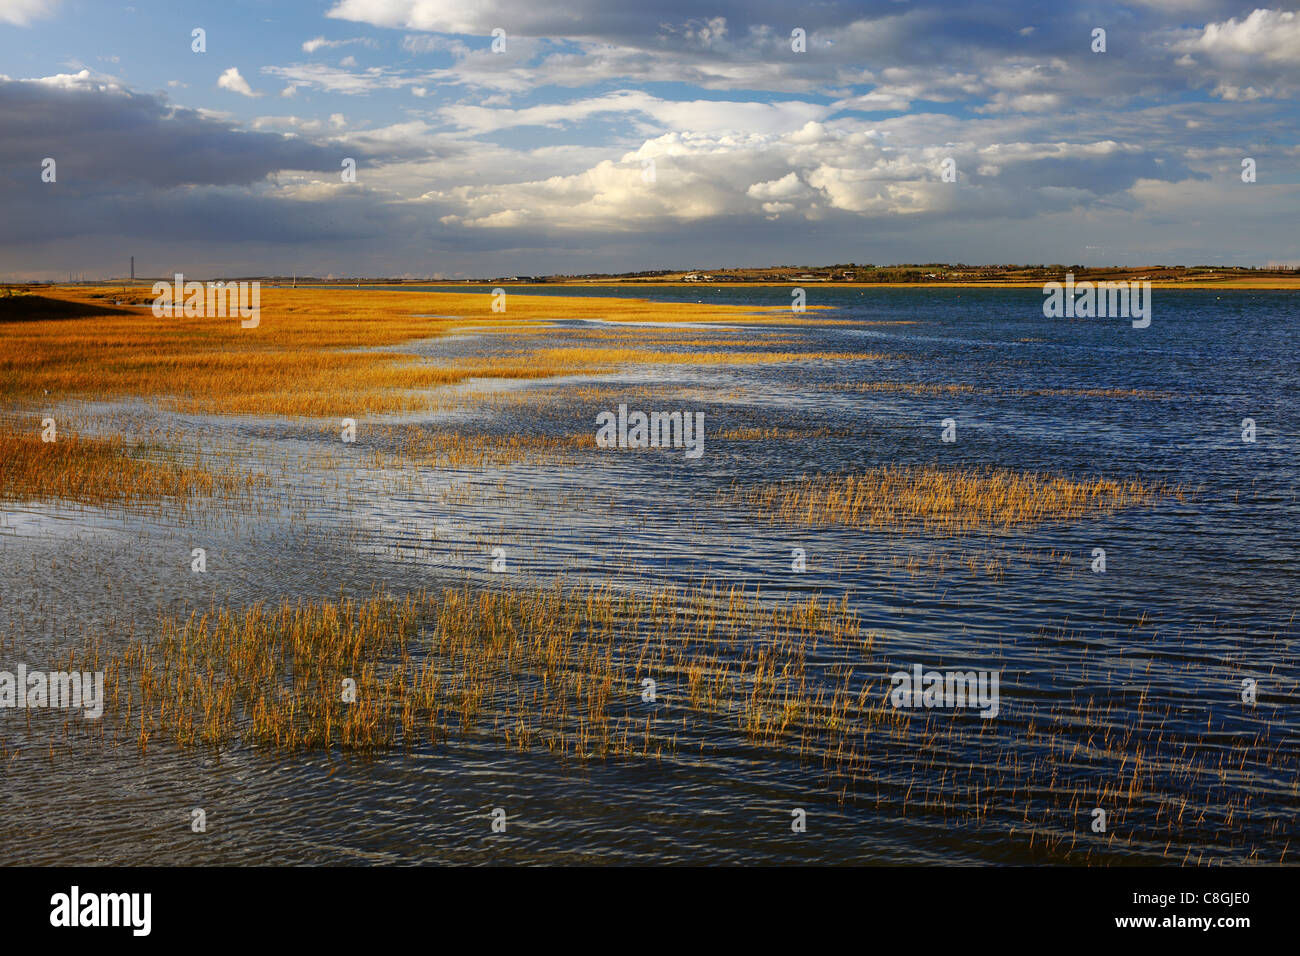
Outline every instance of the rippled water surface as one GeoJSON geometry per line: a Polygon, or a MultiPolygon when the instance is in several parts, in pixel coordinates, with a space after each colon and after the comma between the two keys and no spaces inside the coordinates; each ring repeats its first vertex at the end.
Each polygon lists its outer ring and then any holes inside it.
{"type": "MultiPolygon", "coordinates": [[[[480,589],[594,581],[633,591],[707,581],[745,586],[770,603],[812,594],[846,600],[875,638],[870,656],[855,661],[831,646],[811,650],[812,680],[877,681],[912,666],[1000,671],[1000,714],[945,713],[938,721],[959,731],[881,737],[869,772],[850,782],[792,751],[757,745],[724,721],[697,729],[662,757],[581,761],[514,748],[486,733],[364,758],[336,753],[275,754],[240,746],[218,756],[132,742],[60,752],[17,711],[0,711],[5,748],[0,837],[5,862],[65,863],[784,862],[1020,862],[1046,859],[1036,829],[1094,849],[1092,862],[1290,862],[1297,805],[1297,592],[1300,298],[1286,293],[1155,291],[1152,326],[1137,331],[1125,319],[1047,320],[1038,290],[865,290],[810,287],[807,301],[839,324],[690,329],[696,340],[779,332],[786,351],[882,353],[883,358],[782,364],[630,366],[594,377],[473,383],[462,392],[521,398],[364,422],[354,447],[313,423],[171,415],[133,403],[98,407],[95,414],[168,425],[246,453],[276,476],[256,510],[218,503],[185,511],[8,502],[0,513],[0,614],[4,660],[44,664],[97,628],[123,643],[195,608],[466,585],[480,589]],[[976,466],[1168,482],[1187,494],[1111,515],[955,537],[912,532],[808,528],[777,523],[735,501],[729,490],[802,475],[847,473],[886,464],[976,466]],[[374,464],[365,425],[381,422],[559,436],[594,432],[596,415],[625,401],[634,409],[705,412],[704,455],[583,448],[563,463],[394,471],[374,464]],[[1099,835],[1090,827],[1097,792],[1130,787],[1127,817],[1099,835]],[[852,389],[868,382],[972,386],[962,391],[852,389]],[[788,430],[786,437],[742,441],[719,436],[744,427],[788,430]],[[1183,793],[1178,770],[1192,760],[1206,768],[1200,789],[1183,793]],[[1047,790],[1068,785],[1094,797],[1062,808],[1047,790]],[[598,383],[598,397],[553,400],[559,389],[598,383]],[[1156,836],[1172,814],[1185,818],[1172,848],[1156,836]],[[1056,781],[1037,778],[1032,768],[1055,758],[1066,769],[1056,781]],[[488,812],[507,807],[509,832],[491,833],[488,812]],[[207,809],[208,833],[190,833],[190,808],[207,809]],[[1123,758],[1099,741],[1136,732],[1123,758]],[[207,574],[190,574],[191,548],[207,549],[207,574]],[[492,574],[490,550],[505,546],[510,569],[492,574]],[[791,809],[807,811],[807,833],[791,833],[791,809]],[[791,572],[792,549],[806,550],[807,571],[791,572]],[[1241,701],[1245,679],[1259,682],[1256,704],[1241,701]],[[945,418],[955,420],[957,442],[939,440],[945,418]],[[1106,549],[1106,573],[1089,569],[1097,547],[1106,549]],[[986,768],[980,793],[966,787],[974,768],[986,768]],[[1257,441],[1242,441],[1244,418],[1255,420],[1257,441]]],[[[786,305],[788,289],[638,289],[650,299],[786,305]]],[[[468,330],[400,347],[432,360],[519,347],[468,330]]],[[[544,335],[562,345],[585,327],[557,312],[544,335]]],[[[626,290],[564,288],[529,293],[627,296],[626,290]]]]}

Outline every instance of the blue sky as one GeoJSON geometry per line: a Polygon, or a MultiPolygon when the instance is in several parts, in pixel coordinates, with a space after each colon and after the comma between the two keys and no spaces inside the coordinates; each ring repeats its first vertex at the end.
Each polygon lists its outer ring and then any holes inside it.
{"type": "Polygon", "coordinates": [[[410,0],[198,3],[0,0],[0,277],[21,278],[121,274],[131,253],[141,274],[489,275],[833,262],[1300,263],[1295,224],[1300,217],[1300,14],[1291,8],[1192,0],[1115,4],[823,2],[800,7],[772,0],[628,3],[410,0]],[[56,181],[41,181],[43,159],[56,160],[56,181]],[[1241,181],[1245,158],[1255,160],[1256,181],[1241,181]],[[344,159],[357,163],[354,183],[340,176],[344,159]],[[205,52],[192,50],[194,29],[205,30],[205,52]],[[1105,52],[1094,51],[1096,29],[1105,29],[1105,52]]]}

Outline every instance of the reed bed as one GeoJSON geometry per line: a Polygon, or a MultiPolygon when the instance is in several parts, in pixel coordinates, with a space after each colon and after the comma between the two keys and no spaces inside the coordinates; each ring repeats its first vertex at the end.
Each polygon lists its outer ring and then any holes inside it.
{"type": "Polygon", "coordinates": [[[779,427],[747,426],[722,430],[715,436],[719,439],[734,441],[796,441],[837,436],[850,438],[851,432],[842,429],[838,430],[827,427],[805,428],[795,427],[785,428],[779,427]]]}
{"type": "Polygon", "coordinates": [[[128,445],[121,436],[90,438],[72,434],[59,435],[57,442],[43,442],[38,434],[17,434],[0,431],[0,500],[57,499],[95,505],[124,504],[162,498],[177,500],[249,493],[261,482],[256,475],[207,468],[200,457],[192,462],[161,460],[150,457],[138,447],[128,445]]]}
{"type": "Polygon", "coordinates": [[[105,669],[110,709],[119,716],[123,733],[145,751],[156,738],[180,745],[226,748],[239,743],[290,751],[333,747],[360,752],[446,741],[454,735],[486,735],[523,749],[538,747],[581,759],[622,754],[646,756],[673,752],[675,734],[700,719],[738,728],[751,740],[774,742],[838,725],[857,698],[852,694],[827,694],[805,680],[805,655],[818,644],[869,645],[847,604],[810,599],[770,608],[741,590],[658,591],[646,596],[617,593],[608,588],[565,589],[558,586],[505,592],[461,590],[280,605],[210,613],[164,622],[158,641],[131,641],[120,654],[103,655],[98,644],[88,645],[80,657],[105,669]],[[644,678],[660,683],[656,707],[642,701],[644,678]],[[356,700],[346,701],[342,690],[346,679],[355,680],[356,700]]]}
{"type": "MultiPolygon", "coordinates": [[[[475,740],[582,761],[645,758],[732,768],[740,751],[767,766],[820,768],[811,784],[896,820],[926,821],[1026,846],[1035,857],[1086,862],[1124,850],[1133,858],[1197,863],[1206,847],[1279,863],[1287,859],[1290,816],[1276,806],[1280,787],[1294,795],[1297,753],[1275,723],[1204,703],[1205,662],[1188,659],[1185,692],[1154,694],[1151,672],[1115,673],[1111,662],[1085,663],[1060,685],[1050,707],[1036,689],[1020,685],[1007,661],[988,660],[1003,669],[1002,715],[988,722],[970,711],[892,708],[888,674],[901,664],[887,637],[865,631],[846,600],[790,599],[772,602],[742,588],[663,589],[641,594],[560,585],[499,591],[460,589],[209,611],[163,622],[159,637],[107,653],[94,640],[66,663],[106,672],[107,708],[99,739],[132,745],[145,755],[163,746],[213,751],[244,747],[281,752],[326,751],[366,755],[475,740]],[[1090,811],[1106,807],[1112,834],[1090,834],[1090,811]],[[1210,719],[1190,722],[1186,710],[1199,700],[1210,719]],[[344,700],[344,679],[356,681],[356,700],[344,700]],[[657,683],[656,700],[643,700],[646,678],[657,683]],[[1240,785],[1253,777],[1272,782],[1261,788],[1240,785]]],[[[1140,621],[1114,639],[1132,644],[1145,634],[1140,621]]],[[[1295,691],[1280,672],[1269,679],[1281,696],[1295,691]]],[[[1079,636],[1063,632],[1038,637],[1047,645],[1079,636]]]]}
{"type": "Polygon", "coordinates": [[[553,436],[529,434],[512,434],[506,435],[434,430],[412,426],[398,429],[387,429],[384,437],[392,439],[395,451],[377,449],[372,454],[371,462],[376,467],[394,469],[412,465],[436,468],[477,469],[527,463],[552,465],[571,464],[576,461],[576,450],[595,447],[594,432],[553,436]]]}
{"type": "Polygon", "coordinates": [[[769,316],[751,307],[656,303],[628,300],[541,297],[510,292],[507,313],[491,312],[492,296],[476,294],[265,288],[259,327],[244,330],[237,318],[159,318],[137,304],[150,298],[137,290],[61,293],[50,308],[64,304],[65,313],[3,323],[7,349],[0,357],[0,403],[137,395],[162,401],[179,410],[235,414],[332,417],[423,408],[422,390],[479,378],[535,378],[602,370],[623,362],[717,363],[791,360],[789,353],[720,353],[664,352],[654,349],[531,349],[509,356],[484,356],[436,362],[401,352],[402,343],[443,336],[466,327],[489,333],[548,321],[553,315],[621,321],[761,323],[785,319],[789,312],[769,316]],[[115,303],[136,301],[137,309],[115,303]]]}
{"type": "Polygon", "coordinates": [[[1148,506],[1165,497],[1185,498],[1182,488],[1132,479],[1118,480],[1102,478],[1074,479],[1057,475],[996,468],[966,469],[894,465],[875,468],[858,475],[815,476],[732,491],[732,496],[775,521],[808,527],[845,527],[859,529],[922,529],[946,534],[1031,525],[1108,514],[1127,508],[1148,506]]]}

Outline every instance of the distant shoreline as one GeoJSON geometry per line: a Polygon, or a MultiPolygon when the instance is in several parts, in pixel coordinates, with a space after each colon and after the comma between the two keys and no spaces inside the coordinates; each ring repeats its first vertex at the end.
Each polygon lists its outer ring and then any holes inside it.
{"type": "MultiPolygon", "coordinates": [[[[634,288],[652,286],[664,286],[690,288],[762,287],[782,288],[819,287],[868,289],[885,288],[918,288],[927,289],[944,288],[997,290],[1010,288],[1043,289],[1043,282],[917,282],[871,283],[821,281],[709,282],[597,280],[539,283],[496,283],[488,282],[460,283],[456,282],[442,283],[426,282],[408,283],[414,285],[499,285],[510,288],[560,286],[604,286],[634,288]]],[[[1300,277],[1288,280],[1228,280],[1221,282],[1150,280],[1152,289],[1175,289],[1243,291],[1300,291],[1300,277]]],[[[1084,281],[1139,281],[1126,279],[1110,280],[1076,279],[1076,283],[1084,281]]]]}
{"type": "MultiPolygon", "coordinates": [[[[696,289],[751,288],[808,288],[819,287],[854,289],[1043,289],[1044,282],[984,282],[980,283],[930,282],[866,283],[818,281],[813,280],[746,282],[735,281],[713,282],[598,280],[581,280],[546,282],[472,281],[413,281],[361,282],[360,288],[380,288],[405,285],[413,287],[460,287],[468,289],[501,287],[510,289],[603,287],[634,290],[640,288],[666,287],[696,289]]],[[[1230,280],[1224,283],[1186,281],[1150,280],[1152,289],[1184,289],[1205,291],[1300,291],[1300,276],[1292,280],[1230,280]]],[[[357,283],[322,282],[300,283],[298,288],[323,287],[355,288],[357,283]]],[[[1108,280],[1079,280],[1075,282],[1108,280]]]]}
{"type": "MultiPolygon", "coordinates": [[[[710,281],[598,279],[527,282],[504,280],[395,280],[299,280],[295,288],[345,288],[378,289],[407,286],[474,289],[502,287],[511,289],[580,288],[596,287],[633,290],[647,288],[721,289],[726,288],[795,288],[888,289],[961,289],[966,290],[1043,289],[1045,282],[1007,281],[957,282],[858,282],[814,280],[750,281],[710,281]]],[[[1300,275],[1292,278],[1201,280],[1141,280],[1128,277],[1076,277],[1076,282],[1125,282],[1148,281],[1153,290],[1223,291],[1232,292],[1275,291],[1300,291],[1300,275]]],[[[153,280],[124,280],[120,279],[65,283],[17,282],[4,284],[13,290],[57,289],[78,290],[135,287],[149,288],[153,280]]],[[[223,281],[245,280],[259,281],[267,288],[292,288],[278,277],[230,276],[223,281]]]]}

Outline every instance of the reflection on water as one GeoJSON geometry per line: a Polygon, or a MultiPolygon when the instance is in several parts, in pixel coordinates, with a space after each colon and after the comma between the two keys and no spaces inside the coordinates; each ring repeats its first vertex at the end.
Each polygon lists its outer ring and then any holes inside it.
{"type": "MultiPolygon", "coordinates": [[[[167,415],[137,405],[97,406],[96,413],[178,428],[256,460],[273,478],[256,508],[221,503],[183,513],[18,502],[0,512],[0,614],[5,660],[43,666],[93,631],[118,641],[155,632],[160,617],[220,606],[465,585],[487,588],[592,581],[635,590],[708,581],[746,585],[770,602],[812,594],[846,599],[877,638],[858,683],[912,666],[999,669],[1002,681],[999,718],[944,714],[961,732],[880,740],[868,775],[849,784],[791,753],[751,744],[722,722],[660,758],[581,763],[512,748],[486,734],[367,759],[324,753],[281,755],[239,747],[220,756],[112,743],[50,750],[49,735],[18,711],[0,710],[5,751],[0,823],[6,861],[43,863],[786,862],[1020,862],[1044,859],[1033,829],[1096,841],[1091,861],[1277,862],[1290,839],[1297,802],[1296,506],[1298,299],[1277,293],[1156,292],[1152,327],[1133,331],[1125,320],[1045,320],[1037,290],[810,290],[809,304],[832,304],[848,325],[778,326],[786,352],[884,351],[885,359],[776,365],[630,367],[610,376],[471,385],[457,409],[363,421],[353,447],[316,423],[167,415]],[[887,463],[999,467],[1173,482],[1195,492],[1140,511],[960,537],[780,525],[737,504],[729,489],[803,475],[852,472],[887,463]],[[559,461],[452,468],[393,466],[373,456],[392,440],[384,425],[470,428],[492,436],[593,434],[596,415],[619,406],[706,413],[704,456],[581,448],[559,461]],[[1065,750],[1074,779],[1045,784],[1100,793],[1141,780],[1131,819],[1100,838],[1089,830],[1094,802],[1063,809],[1019,782],[1065,750]],[[1185,834],[1172,850],[1149,836],[1180,800],[1185,834]],[[1140,773],[1099,740],[1137,733],[1140,773]],[[784,429],[784,437],[737,440],[720,436],[733,429],[784,429]],[[508,836],[490,834],[490,808],[509,808],[508,836]],[[209,832],[190,834],[190,808],[205,807],[209,832]],[[1241,679],[1259,680],[1258,704],[1241,703],[1241,679]],[[792,807],[808,811],[808,833],[790,833],[792,807]],[[193,547],[207,550],[207,574],[189,572],[193,547]],[[491,573],[491,549],[508,552],[508,573],[491,573]],[[1106,574],[1089,571],[1095,547],[1107,551],[1106,574]],[[955,419],[958,441],[940,442],[942,419],[955,419]],[[1201,791],[1177,792],[1194,763],[1201,791]],[[1257,421],[1258,442],[1240,440],[1245,417],[1257,421]],[[792,548],[807,552],[806,572],[791,572],[792,548]]],[[[643,289],[640,297],[768,305],[788,303],[788,289],[643,289]]],[[[404,347],[432,359],[519,347],[468,333],[404,347]]],[[[831,681],[846,652],[833,646],[810,651],[810,679],[831,681]]],[[[562,346],[583,329],[560,316],[539,334],[562,346]]],[[[736,336],[736,329],[691,327],[691,337],[736,336]]]]}

